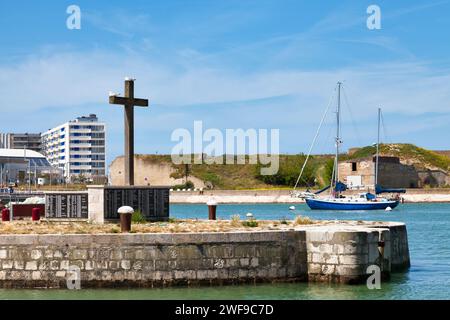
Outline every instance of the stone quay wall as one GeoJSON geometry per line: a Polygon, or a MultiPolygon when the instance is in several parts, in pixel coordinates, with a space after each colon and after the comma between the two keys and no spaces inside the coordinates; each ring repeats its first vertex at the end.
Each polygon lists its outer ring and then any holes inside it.
{"type": "Polygon", "coordinates": [[[81,288],[92,287],[146,287],[180,285],[222,284],[281,281],[320,281],[350,283],[359,283],[368,276],[367,267],[371,264],[381,264],[384,275],[409,266],[409,253],[407,245],[406,227],[401,224],[390,224],[381,228],[373,228],[356,226],[340,227],[321,226],[317,227],[305,227],[281,231],[233,232],[225,233],[134,234],[60,235],[0,235],[0,287],[11,288],[67,288],[67,277],[73,277],[74,266],[80,270],[81,288]],[[379,252],[379,239],[385,242],[384,251],[382,257],[379,252]]]}

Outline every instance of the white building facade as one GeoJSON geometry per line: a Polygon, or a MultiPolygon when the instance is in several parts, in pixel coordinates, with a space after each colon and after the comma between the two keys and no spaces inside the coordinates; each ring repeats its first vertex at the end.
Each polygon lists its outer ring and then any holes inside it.
{"type": "Polygon", "coordinates": [[[63,170],[65,180],[71,182],[82,177],[90,181],[100,178],[106,178],[106,141],[105,137],[106,129],[105,124],[100,122],[95,114],[91,114],[86,117],[84,116],[68,122],[42,133],[42,146],[43,152],[52,165],[63,170]]]}
{"type": "Polygon", "coordinates": [[[0,148],[0,186],[3,188],[9,185],[14,184],[26,183],[29,182],[34,185],[40,179],[46,178],[48,182],[53,181],[58,182],[61,180],[62,174],[61,170],[53,167],[46,158],[45,156],[33,150],[25,149],[8,149],[0,148]]]}

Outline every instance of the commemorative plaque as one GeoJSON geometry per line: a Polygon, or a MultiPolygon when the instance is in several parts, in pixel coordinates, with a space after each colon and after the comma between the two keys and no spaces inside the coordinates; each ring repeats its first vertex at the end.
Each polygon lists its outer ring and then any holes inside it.
{"type": "Polygon", "coordinates": [[[104,188],[104,217],[106,220],[119,219],[117,211],[121,206],[131,206],[135,211],[140,211],[147,221],[163,221],[169,218],[169,187],[141,187],[137,186],[127,187],[108,187],[110,186],[104,188]]]}
{"type": "Polygon", "coordinates": [[[63,218],[72,219],[88,219],[88,192],[76,192],[72,193],[64,192],[58,193],[45,193],[45,217],[53,219],[63,218]]]}

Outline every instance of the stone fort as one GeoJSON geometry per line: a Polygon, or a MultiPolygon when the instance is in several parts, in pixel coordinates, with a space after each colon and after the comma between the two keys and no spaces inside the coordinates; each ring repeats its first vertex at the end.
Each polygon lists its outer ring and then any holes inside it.
{"type": "MultiPolygon", "coordinates": [[[[421,188],[426,186],[435,187],[442,187],[450,184],[450,177],[447,171],[439,169],[419,169],[412,165],[402,163],[398,157],[384,156],[379,156],[379,168],[378,181],[383,187],[400,188],[421,188]]],[[[339,179],[350,187],[355,189],[369,187],[373,187],[375,183],[375,157],[370,157],[361,158],[344,161],[339,163],[339,179]]]]}

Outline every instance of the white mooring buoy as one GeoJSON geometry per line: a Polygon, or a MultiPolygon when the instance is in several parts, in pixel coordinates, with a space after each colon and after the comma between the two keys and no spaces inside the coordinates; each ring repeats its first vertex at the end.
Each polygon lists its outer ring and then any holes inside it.
{"type": "Polygon", "coordinates": [[[295,206],[291,206],[290,205],[289,210],[295,210],[296,209],[295,206]]]}
{"type": "Polygon", "coordinates": [[[386,207],[385,211],[392,211],[392,208],[388,206],[389,207],[386,207]]]}

